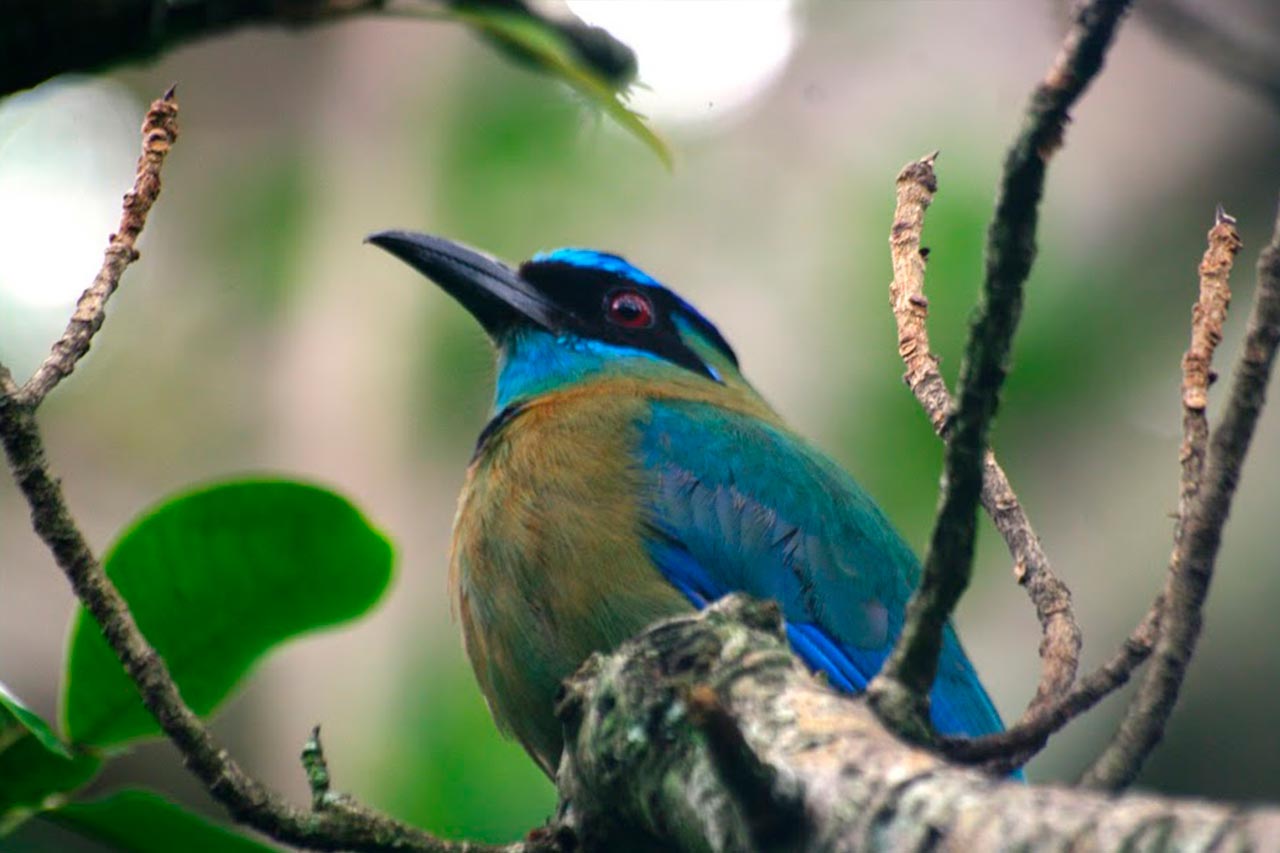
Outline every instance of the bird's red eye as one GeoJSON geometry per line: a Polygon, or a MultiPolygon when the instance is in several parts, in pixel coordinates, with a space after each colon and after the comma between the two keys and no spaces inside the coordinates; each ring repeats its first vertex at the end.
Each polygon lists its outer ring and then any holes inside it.
{"type": "Polygon", "coordinates": [[[653,306],[649,299],[634,291],[626,290],[611,294],[606,301],[608,321],[625,328],[638,329],[650,327],[654,322],[653,306]]]}

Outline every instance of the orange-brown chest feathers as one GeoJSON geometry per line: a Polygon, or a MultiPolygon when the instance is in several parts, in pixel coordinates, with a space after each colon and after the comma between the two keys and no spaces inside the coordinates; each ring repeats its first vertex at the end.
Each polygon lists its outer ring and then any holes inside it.
{"type": "Polygon", "coordinates": [[[691,605],[652,567],[642,531],[645,474],[632,459],[638,423],[647,415],[646,399],[603,381],[592,387],[545,395],[530,402],[484,442],[468,472],[455,523],[449,580],[469,659],[496,720],[515,735],[548,772],[553,774],[561,746],[560,728],[552,713],[559,684],[593,652],[612,648],[658,618],[688,609],[691,605]]]}

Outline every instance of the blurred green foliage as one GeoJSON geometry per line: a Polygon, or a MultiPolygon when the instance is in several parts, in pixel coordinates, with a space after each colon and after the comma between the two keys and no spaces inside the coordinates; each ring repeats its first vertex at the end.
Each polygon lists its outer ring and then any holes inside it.
{"type": "Polygon", "coordinates": [[[208,201],[208,226],[203,232],[200,249],[209,265],[220,269],[223,287],[249,302],[245,315],[262,323],[270,323],[286,305],[290,294],[297,285],[304,236],[309,225],[318,177],[310,170],[305,152],[296,146],[285,145],[271,159],[254,159],[236,165],[234,173],[217,183],[208,201]]]}
{"type": "Polygon", "coordinates": [[[469,669],[461,666],[442,667],[439,662],[413,656],[405,663],[393,721],[395,736],[379,743],[376,801],[394,815],[450,838],[471,839],[497,843],[513,840],[552,817],[555,806],[555,788],[519,746],[499,733],[486,708],[469,669]],[[411,676],[420,672],[432,672],[430,680],[411,676]]]}

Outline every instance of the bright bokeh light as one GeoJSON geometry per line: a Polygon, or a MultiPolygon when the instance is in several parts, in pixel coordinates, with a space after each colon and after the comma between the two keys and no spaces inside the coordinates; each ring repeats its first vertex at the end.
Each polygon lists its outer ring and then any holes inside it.
{"type": "Polygon", "coordinates": [[[107,239],[118,223],[121,196],[133,179],[131,166],[137,155],[142,106],[126,88],[109,81],[71,80],[52,83],[0,102],[0,303],[39,310],[70,305],[91,281],[100,264],[107,239]]]}
{"type": "Polygon", "coordinates": [[[795,39],[792,0],[568,0],[569,8],[586,22],[602,27],[637,51],[641,86],[634,91],[633,107],[656,120],[687,123],[723,119],[763,92],[778,77],[792,50],[795,39]]]}

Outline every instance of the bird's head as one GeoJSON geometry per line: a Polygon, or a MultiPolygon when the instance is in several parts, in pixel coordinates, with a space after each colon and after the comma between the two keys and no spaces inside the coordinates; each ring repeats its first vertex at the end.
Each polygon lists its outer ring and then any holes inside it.
{"type": "Polygon", "coordinates": [[[515,400],[607,375],[630,374],[655,379],[696,376],[702,381],[749,388],[739,373],[735,353],[714,325],[681,297],[617,255],[584,249],[564,248],[539,254],[514,269],[486,254],[438,237],[396,230],[373,233],[366,240],[395,255],[438,284],[474,316],[499,349],[498,409],[515,400]]]}

